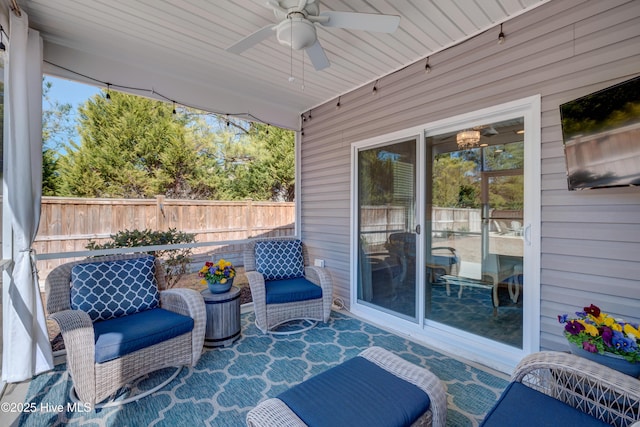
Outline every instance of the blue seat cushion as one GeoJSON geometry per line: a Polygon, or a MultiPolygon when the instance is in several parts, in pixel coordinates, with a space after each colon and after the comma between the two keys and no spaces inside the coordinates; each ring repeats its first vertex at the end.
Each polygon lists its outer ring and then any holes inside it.
{"type": "Polygon", "coordinates": [[[287,303],[292,302],[309,300],[322,298],[322,288],[303,277],[298,278],[270,281],[265,281],[266,303],[271,304],[287,303]]]}
{"type": "Polygon", "coordinates": [[[511,382],[482,422],[481,426],[492,427],[517,426],[521,427],[532,426],[578,426],[582,427],[595,426],[608,426],[609,424],[603,422],[558,400],[518,382],[511,382]]]}
{"type": "Polygon", "coordinates": [[[92,321],[106,320],[127,315],[157,307],[159,303],[159,294],[155,274],[155,259],[152,255],[138,258],[113,261],[94,262],[75,265],[71,271],[71,308],[83,311],[89,314],[92,321]]]}
{"type": "Polygon", "coordinates": [[[301,383],[282,393],[278,396],[292,411],[308,425],[316,427],[329,426],[369,427],[374,426],[409,426],[423,414],[430,407],[430,399],[425,392],[413,384],[399,378],[363,357],[357,356],[301,383]]]}
{"type": "Polygon", "coordinates": [[[263,275],[265,280],[277,280],[294,278],[303,276],[304,270],[304,261],[302,249],[302,242],[299,240],[274,240],[272,241],[262,241],[256,242],[255,247],[256,270],[263,275]]]}
{"type": "Polygon", "coordinates": [[[160,308],[155,308],[130,315],[94,323],[95,355],[95,362],[102,363],[111,360],[189,332],[193,329],[194,321],[191,317],[186,316],[160,308]]]}

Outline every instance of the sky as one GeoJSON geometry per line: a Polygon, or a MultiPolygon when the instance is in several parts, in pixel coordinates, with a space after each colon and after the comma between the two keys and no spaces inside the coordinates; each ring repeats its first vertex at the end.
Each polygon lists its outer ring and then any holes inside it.
{"type": "Polygon", "coordinates": [[[52,100],[56,100],[62,103],[70,103],[75,109],[93,95],[99,93],[101,88],[54,77],[50,76],[45,76],[46,80],[51,82],[52,86],[49,95],[52,100]]]}

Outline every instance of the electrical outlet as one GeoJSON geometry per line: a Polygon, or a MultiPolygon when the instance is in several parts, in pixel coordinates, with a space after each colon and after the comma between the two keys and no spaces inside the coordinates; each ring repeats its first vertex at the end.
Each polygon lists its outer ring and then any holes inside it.
{"type": "Polygon", "coordinates": [[[314,265],[317,267],[324,267],[325,265],[325,261],[321,259],[315,259],[314,261],[314,265]]]}

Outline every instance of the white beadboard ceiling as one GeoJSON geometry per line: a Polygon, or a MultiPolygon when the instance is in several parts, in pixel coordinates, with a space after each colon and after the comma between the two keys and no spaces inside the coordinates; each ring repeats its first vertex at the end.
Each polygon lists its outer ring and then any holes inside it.
{"type": "Polygon", "coordinates": [[[39,30],[44,42],[45,73],[102,86],[101,82],[112,83],[112,88],[154,97],[165,97],[179,103],[213,112],[239,115],[248,113],[258,120],[297,130],[301,113],[359,87],[483,31],[495,29],[497,39],[500,23],[504,22],[504,33],[509,34],[508,19],[551,0],[320,0],[320,11],[329,10],[391,14],[401,16],[399,28],[394,34],[374,33],[317,27],[318,36],[332,66],[321,71],[315,71],[303,53],[295,51],[292,59],[289,49],[277,43],[274,36],[239,55],[226,52],[226,48],[254,31],[278,21],[263,0],[18,0],[19,7],[28,14],[30,27],[39,30]],[[288,81],[293,67],[294,83],[288,81]]]}

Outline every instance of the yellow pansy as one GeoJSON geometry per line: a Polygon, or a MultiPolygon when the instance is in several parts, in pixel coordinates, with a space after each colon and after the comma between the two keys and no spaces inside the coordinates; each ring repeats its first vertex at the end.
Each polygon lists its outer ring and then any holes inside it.
{"type": "Polygon", "coordinates": [[[598,330],[594,325],[590,324],[584,324],[585,328],[585,332],[592,336],[598,336],[598,330]]]}
{"type": "Polygon", "coordinates": [[[640,339],[640,331],[629,324],[626,324],[624,327],[624,333],[628,336],[632,336],[637,339],[640,339]]]}
{"type": "Polygon", "coordinates": [[[203,278],[200,282],[201,284],[206,285],[207,283],[208,282],[204,279],[203,278]]]}

